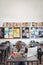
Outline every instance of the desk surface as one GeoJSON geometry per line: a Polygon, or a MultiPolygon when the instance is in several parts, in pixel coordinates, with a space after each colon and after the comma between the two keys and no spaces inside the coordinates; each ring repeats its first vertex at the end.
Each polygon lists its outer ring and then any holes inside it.
{"type": "Polygon", "coordinates": [[[0,50],[4,50],[8,48],[8,46],[6,45],[4,46],[0,46],[0,50]]]}
{"type": "Polygon", "coordinates": [[[20,61],[25,62],[31,61],[30,62],[32,61],[37,62],[38,60],[36,56],[26,57],[17,57],[13,58],[10,56],[7,60],[7,62],[22,62],[20,61]]]}

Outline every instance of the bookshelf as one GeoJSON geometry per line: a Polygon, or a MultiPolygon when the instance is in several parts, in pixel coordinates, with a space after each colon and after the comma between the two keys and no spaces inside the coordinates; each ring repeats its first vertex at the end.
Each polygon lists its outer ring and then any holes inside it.
{"type": "Polygon", "coordinates": [[[43,22],[19,22],[21,23],[15,22],[6,22],[2,23],[2,26],[0,28],[0,39],[24,39],[37,38],[43,38],[43,22]]]}

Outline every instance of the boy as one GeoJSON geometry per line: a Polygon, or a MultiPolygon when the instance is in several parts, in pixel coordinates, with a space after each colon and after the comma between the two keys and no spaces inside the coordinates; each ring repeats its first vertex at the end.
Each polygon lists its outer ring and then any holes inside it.
{"type": "MultiPolygon", "coordinates": [[[[23,52],[23,55],[25,53],[27,53],[27,48],[26,48],[23,46],[21,41],[18,41],[16,44],[16,46],[14,50],[16,52],[23,52]]],[[[17,62],[13,65],[25,65],[25,62],[17,62]]],[[[22,55],[22,54],[21,54],[21,55],[22,55]]]]}

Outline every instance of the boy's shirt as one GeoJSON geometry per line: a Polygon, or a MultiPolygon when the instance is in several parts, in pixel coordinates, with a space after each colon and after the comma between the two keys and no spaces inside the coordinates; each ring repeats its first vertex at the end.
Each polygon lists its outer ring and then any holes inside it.
{"type": "Polygon", "coordinates": [[[13,49],[13,52],[21,52],[25,52],[25,47],[23,47],[18,51],[18,50],[15,46],[13,49]]]}

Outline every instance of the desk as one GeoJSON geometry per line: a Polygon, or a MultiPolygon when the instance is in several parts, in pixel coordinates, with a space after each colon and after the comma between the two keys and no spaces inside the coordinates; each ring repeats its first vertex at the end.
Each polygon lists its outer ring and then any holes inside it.
{"type": "Polygon", "coordinates": [[[37,64],[38,65],[38,61],[37,57],[36,56],[26,57],[19,57],[13,58],[10,56],[7,60],[6,64],[7,63],[6,65],[8,65],[9,62],[11,64],[9,65],[13,65],[14,62],[27,62],[27,65],[29,65],[29,62],[31,62],[32,64],[33,65],[33,61],[34,62],[36,62],[37,64]]]}

